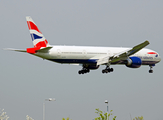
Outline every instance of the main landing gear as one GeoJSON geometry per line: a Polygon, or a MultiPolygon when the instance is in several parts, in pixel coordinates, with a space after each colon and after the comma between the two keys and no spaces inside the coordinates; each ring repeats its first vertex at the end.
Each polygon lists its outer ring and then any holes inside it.
{"type": "Polygon", "coordinates": [[[89,73],[91,71],[89,69],[85,68],[81,69],[83,70],[78,71],[78,74],[82,74],[89,73]]]}
{"type": "Polygon", "coordinates": [[[153,73],[153,69],[152,71],[153,66],[151,64],[150,67],[149,73],[153,73]]]}
{"type": "Polygon", "coordinates": [[[109,67],[108,65],[106,68],[102,70],[102,73],[107,73],[115,71],[114,70],[114,69],[109,67]]]}

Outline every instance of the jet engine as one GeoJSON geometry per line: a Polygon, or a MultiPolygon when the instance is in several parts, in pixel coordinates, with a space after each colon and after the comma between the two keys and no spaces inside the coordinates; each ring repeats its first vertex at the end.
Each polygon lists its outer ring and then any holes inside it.
{"type": "Polygon", "coordinates": [[[126,65],[127,67],[134,68],[139,68],[141,66],[142,62],[140,58],[138,57],[129,57],[127,60],[126,65]]]}

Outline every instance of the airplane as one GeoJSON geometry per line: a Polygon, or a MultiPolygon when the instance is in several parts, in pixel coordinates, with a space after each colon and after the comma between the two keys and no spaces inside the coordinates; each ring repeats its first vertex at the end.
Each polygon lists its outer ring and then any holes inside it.
{"type": "Polygon", "coordinates": [[[149,73],[153,73],[153,69],[152,69],[155,65],[155,64],[160,62],[161,58],[158,53],[150,49],[143,48],[146,47],[149,43],[150,45],[149,41],[146,41],[133,47],[134,48],[113,47],[104,47],[84,46],[66,46],[50,45],[48,41],[46,40],[41,31],[40,31],[35,23],[30,16],[27,16],[26,18],[31,37],[34,45],[35,46],[31,48],[27,48],[26,50],[15,49],[11,48],[7,48],[7,50],[9,50],[21,52],[25,52],[35,56],[40,57],[44,59],[63,64],[81,65],[83,69],[78,71],[78,74],[83,74],[91,72],[89,71],[98,69],[100,65],[105,65],[106,67],[102,71],[102,73],[109,73],[114,71],[115,70],[109,66],[113,65],[118,65],[120,64],[125,65],[130,68],[138,68],[142,65],[149,65],[150,68],[149,73]]]}

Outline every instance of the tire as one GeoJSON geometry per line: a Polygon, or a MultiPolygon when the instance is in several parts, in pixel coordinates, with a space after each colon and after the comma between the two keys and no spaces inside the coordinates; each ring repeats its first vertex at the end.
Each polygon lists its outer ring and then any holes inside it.
{"type": "Polygon", "coordinates": [[[110,68],[110,72],[113,72],[115,70],[112,68],[110,68]]]}
{"type": "Polygon", "coordinates": [[[149,70],[149,73],[153,73],[153,70],[149,70]]]}
{"type": "Polygon", "coordinates": [[[102,70],[103,75],[105,72],[105,70],[102,70]]]}
{"type": "Polygon", "coordinates": [[[86,71],[82,70],[81,73],[84,74],[85,72],[86,71]]]}
{"type": "Polygon", "coordinates": [[[108,69],[106,69],[105,72],[106,73],[110,72],[110,70],[108,69]]]}

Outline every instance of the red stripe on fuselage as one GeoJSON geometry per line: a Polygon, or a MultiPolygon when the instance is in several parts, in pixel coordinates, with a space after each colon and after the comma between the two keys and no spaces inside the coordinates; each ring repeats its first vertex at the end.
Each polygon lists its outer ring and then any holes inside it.
{"type": "Polygon", "coordinates": [[[155,52],[148,52],[148,54],[158,54],[155,52]]]}
{"type": "Polygon", "coordinates": [[[27,21],[28,26],[29,30],[35,30],[42,34],[40,30],[38,28],[33,22],[29,21],[27,21]]]}

